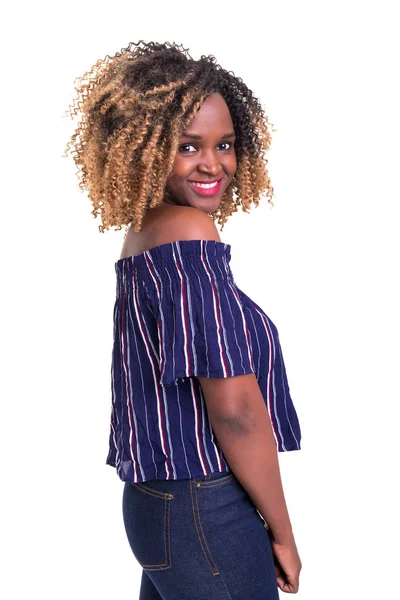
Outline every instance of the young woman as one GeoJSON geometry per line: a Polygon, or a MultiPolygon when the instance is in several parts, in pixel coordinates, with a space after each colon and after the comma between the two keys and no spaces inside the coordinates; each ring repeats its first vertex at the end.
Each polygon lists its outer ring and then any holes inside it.
{"type": "Polygon", "coordinates": [[[231,245],[222,242],[214,221],[222,226],[240,206],[246,212],[264,196],[272,203],[273,189],[268,175],[266,154],[270,144],[269,122],[256,98],[240,78],[218,66],[213,55],[194,60],[181,45],[139,42],[98,63],[77,82],[78,97],[70,108],[71,116],[81,114],[81,120],[67,147],[80,170],[80,184],[93,203],[93,215],[101,217],[100,232],[111,227],[127,229],[121,256],[115,264],[117,279],[111,376],[112,404],[108,464],[113,466],[123,483],[123,519],[132,552],[143,569],[140,600],[223,600],[278,600],[278,587],[285,592],[297,593],[301,566],[282,489],[277,452],[300,449],[300,427],[290,394],[277,328],[261,308],[236,286],[230,265],[231,245]]]}

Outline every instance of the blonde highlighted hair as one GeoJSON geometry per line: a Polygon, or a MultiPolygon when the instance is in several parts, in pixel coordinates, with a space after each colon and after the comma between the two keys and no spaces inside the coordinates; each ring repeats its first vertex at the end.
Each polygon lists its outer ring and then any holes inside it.
{"type": "Polygon", "coordinates": [[[79,188],[86,191],[93,206],[92,214],[101,220],[100,233],[112,227],[119,230],[130,225],[139,232],[146,211],[157,206],[168,197],[167,179],[172,170],[180,136],[193,119],[205,99],[216,91],[222,95],[230,111],[236,136],[235,147],[237,159],[237,169],[233,179],[223,195],[219,208],[209,215],[223,227],[229,217],[241,207],[247,213],[253,203],[257,207],[263,195],[273,207],[273,190],[268,173],[266,156],[271,142],[268,119],[257,99],[243,81],[219,66],[214,56],[203,56],[195,61],[183,46],[172,43],[147,43],[140,41],[96,63],[90,70],[77,80],[75,88],[78,95],[66,113],[73,118],[78,116],[80,120],[66,147],[66,154],[71,154],[78,168],[79,188]]]}

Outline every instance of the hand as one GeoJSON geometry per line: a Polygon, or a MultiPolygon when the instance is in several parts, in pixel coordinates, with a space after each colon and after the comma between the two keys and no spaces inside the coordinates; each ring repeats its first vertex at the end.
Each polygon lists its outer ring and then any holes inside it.
{"type": "Polygon", "coordinates": [[[297,593],[299,586],[299,576],[302,565],[293,535],[288,539],[283,542],[278,542],[274,540],[273,536],[269,531],[274,558],[278,587],[284,592],[289,593],[297,593]]]}

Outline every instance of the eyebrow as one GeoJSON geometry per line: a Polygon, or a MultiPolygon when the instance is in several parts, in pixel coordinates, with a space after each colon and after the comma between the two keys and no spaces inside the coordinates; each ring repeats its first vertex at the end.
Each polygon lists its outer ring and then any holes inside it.
{"type": "MultiPolygon", "coordinates": [[[[186,137],[191,139],[200,140],[202,139],[202,137],[198,135],[194,134],[184,133],[182,133],[182,137],[186,137]]],[[[219,139],[227,139],[233,137],[235,137],[235,133],[233,132],[225,134],[219,139]]]]}

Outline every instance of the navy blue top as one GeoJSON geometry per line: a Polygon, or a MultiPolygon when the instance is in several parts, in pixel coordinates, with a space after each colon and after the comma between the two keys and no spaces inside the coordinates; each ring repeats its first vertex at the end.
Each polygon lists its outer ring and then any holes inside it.
{"type": "Polygon", "coordinates": [[[223,378],[251,373],[255,374],[270,415],[277,451],[300,450],[301,434],[297,415],[290,394],[277,328],[261,308],[236,286],[230,266],[231,245],[211,240],[183,240],[160,245],[137,255],[118,260],[115,264],[117,290],[114,308],[114,339],[112,353],[111,378],[112,405],[109,450],[106,463],[114,467],[122,481],[137,482],[155,479],[186,479],[216,471],[224,472],[230,469],[210,423],[201,386],[197,377],[223,378]]]}

